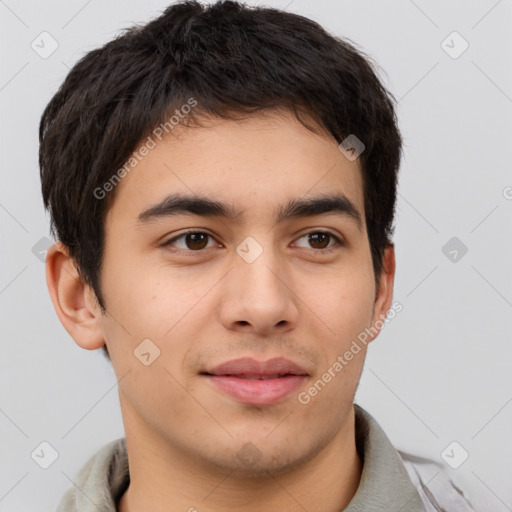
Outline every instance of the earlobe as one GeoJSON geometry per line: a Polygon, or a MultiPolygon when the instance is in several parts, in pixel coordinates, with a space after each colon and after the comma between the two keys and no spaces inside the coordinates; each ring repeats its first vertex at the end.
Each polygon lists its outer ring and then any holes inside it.
{"type": "Polygon", "coordinates": [[[53,305],[62,325],[80,347],[89,350],[94,350],[102,347],[105,343],[101,328],[102,313],[90,287],[83,282],[67,249],[61,242],[57,242],[48,249],[46,260],[46,276],[47,284],[53,305]]]}
{"type": "Polygon", "coordinates": [[[383,260],[382,271],[379,277],[379,288],[376,297],[374,307],[374,313],[372,323],[372,336],[371,341],[377,337],[385,322],[385,320],[392,304],[396,263],[395,262],[395,257],[394,244],[389,244],[384,251],[383,260]]]}

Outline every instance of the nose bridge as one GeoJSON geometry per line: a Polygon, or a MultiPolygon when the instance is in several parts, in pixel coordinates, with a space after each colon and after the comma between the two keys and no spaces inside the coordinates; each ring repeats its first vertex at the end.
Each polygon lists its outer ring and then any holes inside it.
{"type": "Polygon", "coordinates": [[[275,301],[278,297],[284,293],[282,280],[284,276],[280,276],[284,271],[280,262],[281,261],[272,242],[271,236],[266,237],[265,242],[262,242],[262,237],[260,237],[260,242],[250,235],[238,245],[236,251],[239,258],[236,264],[236,272],[240,277],[242,285],[253,294],[253,297],[257,300],[265,295],[268,295],[267,299],[275,301]]]}
{"type": "Polygon", "coordinates": [[[234,268],[230,275],[229,296],[225,298],[223,314],[223,320],[226,326],[237,326],[249,324],[259,333],[278,325],[295,323],[298,316],[291,292],[287,283],[286,270],[274,244],[268,236],[264,244],[252,237],[248,237],[241,242],[236,249],[237,254],[235,259],[234,268]]]}

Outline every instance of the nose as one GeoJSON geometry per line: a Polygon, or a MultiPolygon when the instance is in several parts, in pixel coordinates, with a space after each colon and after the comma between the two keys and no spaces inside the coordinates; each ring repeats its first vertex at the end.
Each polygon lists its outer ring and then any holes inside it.
{"type": "Polygon", "coordinates": [[[272,250],[266,249],[256,260],[250,263],[237,256],[234,269],[228,274],[222,301],[220,315],[222,323],[226,329],[263,335],[271,334],[274,330],[281,334],[296,327],[299,315],[297,304],[298,298],[291,277],[279,263],[272,250]]]}

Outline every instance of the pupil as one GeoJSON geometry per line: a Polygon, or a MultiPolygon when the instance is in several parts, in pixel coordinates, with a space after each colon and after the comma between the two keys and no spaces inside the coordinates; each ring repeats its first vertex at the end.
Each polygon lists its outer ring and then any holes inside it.
{"type": "Polygon", "coordinates": [[[187,246],[191,249],[200,249],[204,247],[204,239],[205,241],[207,239],[207,235],[203,233],[200,233],[196,234],[191,234],[187,235],[186,239],[187,241],[187,246]],[[195,246],[194,245],[194,244],[198,244],[199,242],[199,247],[195,246]],[[203,244],[201,244],[201,238],[203,238],[202,243],[203,241],[203,244]],[[192,248],[190,245],[190,240],[192,244],[192,248]]]}
{"type": "MultiPolygon", "coordinates": [[[[326,233],[316,233],[311,235],[310,241],[313,241],[313,243],[317,243],[318,242],[318,238],[323,238],[324,242],[327,240],[328,240],[329,235],[326,233]]],[[[320,242],[321,246],[321,248],[325,248],[326,245],[320,242]]]]}

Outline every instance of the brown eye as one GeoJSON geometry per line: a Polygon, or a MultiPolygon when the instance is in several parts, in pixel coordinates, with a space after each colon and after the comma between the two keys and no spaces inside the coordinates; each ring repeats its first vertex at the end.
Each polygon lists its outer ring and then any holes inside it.
{"type": "Polygon", "coordinates": [[[207,248],[209,239],[213,239],[208,233],[200,232],[188,232],[177,236],[169,240],[162,245],[176,247],[179,249],[190,252],[199,251],[203,249],[207,248]],[[175,243],[179,241],[179,243],[175,243]]]}
{"type": "Polygon", "coordinates": [[[318,233],[309,234],[309,242],[314,248],[323,249],[324,249],[328,246],[331,236],[327,233],[320,232],[318,233]]]}
{"type": "Polygon", "coordinates": [[[307,247],[305,248],[314,249],[318,252],[328,252],[337,248],[338,247],[344,245],[340,238],[329,232],[319,231],[314,231],[304,235],[299,239],[306,239],[307,247]],[[332,240],[333,244],[329,245],[332,240]]]}
{"type": "Polygon", "coordinates": [[[202,233],[194,233],[185,235],[185,243],[188,248],[195,250],[202,249],[206,247],[209,235],[202,233]]]}

